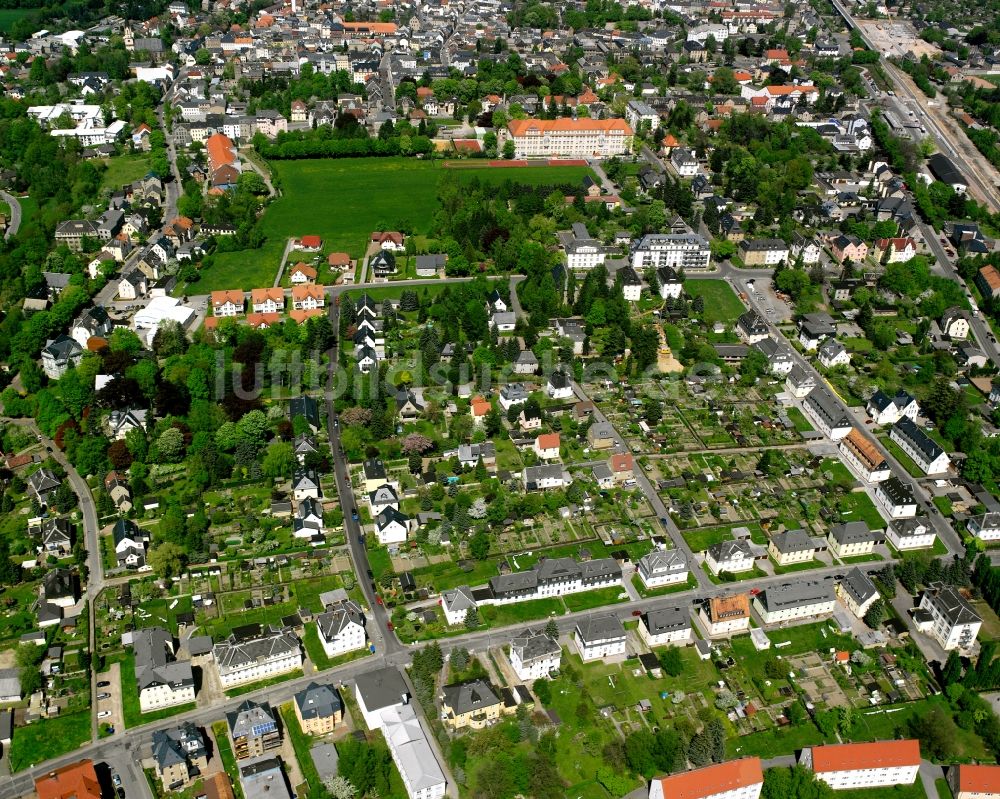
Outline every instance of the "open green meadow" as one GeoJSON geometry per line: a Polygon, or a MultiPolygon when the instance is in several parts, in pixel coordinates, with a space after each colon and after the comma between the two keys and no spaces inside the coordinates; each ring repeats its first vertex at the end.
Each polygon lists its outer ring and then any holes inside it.
{"type": "Polygon", "coordinates": [[[721,322],[725,324],[732,323],[745,311],[745,307],[730,285],[725,280],[709,279],[689,279],[684,282],[684,291],[693,298],[704,297],[705,309],[703,317],[706,324],[721,322]]]}
{"type": "Polygon", "coordinates": [[[13,24],[19,20],[30,15],[38,10],[33,8],[9,8],[5,9],[0,9],[0,33],[4,33],[8,32],[13,24]]]}
{"type": "Polygon", "coordinates": [[[268,286],[273,282],[287,238],[318,234],[323,240],[323,253],[346,252],[354,258],[363,259],[371,231],[405,229],[414,234],[429,235],[438,206],[437,185],[447,175],[465,181],[476,179],[496,184],[509,180],[531,185],[577,183],[593,172],[586,166],[552,166],[493,168],[487,166],[449,169],[442,162],[400,158],[362,158],[358,159],[323,159],[273,162],[270,166],[282,194],[267,208],[261,224],[267,242],[258,250],[216,254],[214,263],[188,292],[201,294],[214,290],[268,286]]]}
{"type": "Polygon", "coordinates": [[[151,171],[151,155],[139,153],[110,157],[101,161],[107,169],[102,176],[102,187],[114,190],[119,190],[125,185],[144,177],[151,171]]]}

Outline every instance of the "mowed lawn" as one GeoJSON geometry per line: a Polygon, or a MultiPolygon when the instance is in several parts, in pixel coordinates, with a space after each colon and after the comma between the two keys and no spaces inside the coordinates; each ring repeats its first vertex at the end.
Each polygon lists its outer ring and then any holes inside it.
{"type": "Polygon", "coordinates": [[[734,322],[746,309],[729,284],[725,280],[709,279],[687,279],[684,284],[684,291],[693,298],[700,296],[704,298],[704,320],[708,325],[716,322],[729,323],[734,322]]]}
{"type": "Polygon", "coordinates": [[[508,179],[531,185],[576,184],[592,172],[587,166],[481,167],[448,169],[442,162],[400,158],[365,158],[357,159],[324,159],[272,162],[270,166],[283,194],[267,208],[261,224],[267,242],[258,250],[216,254],[214,265],[203,272],[201,280],[190,288],[191,293],[205,293],[214,289],[245,288],[272,285],[287,238],[318,234],[323,240],[323,253],[346,252],[354,258],[363,259],[371,231],[404,228],[417,235],[429,235],[437,209],[437,184],[446,174],[464,181],[476,178],[496,185],[508,179]]]}
{"type": "Polygon", "coordinates": [[[107,168],[102,177],[102,187],[118,190],[123,186],[146,176],[151,168],[151,156],[147,154],[129,154],[106,159],[102,162],[107,168]]]}

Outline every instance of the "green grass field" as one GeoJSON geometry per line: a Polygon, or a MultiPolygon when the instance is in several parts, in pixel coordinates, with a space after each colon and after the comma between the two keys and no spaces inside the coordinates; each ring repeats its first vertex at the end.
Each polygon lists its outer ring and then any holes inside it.
{"type": "Polygon", "coordinates": [[[13,740],[9,750],[9,767],[12,772],[20,771],[33,765],[54,758],[78,748],[90,740],[91,730],[91,717],[89,712],[83,711],[43,720],[15,730],[13,740]]]}
{"type": "Polygon", "coordinates": [[[4,33],[8,32],[14,23],[23,18],[38,10],[39,9],[27,8],[20,9],[14,8],[0,9],[0,32],[4,33]]]}
{"type": "Polygon", "coordinates": [[[746,309],[727,281],[714,279],[689,279],[684,282],[684,291],[693,298],[704,297],[705,307],[703,318],[706,324],[713,324],[717,322],[729,323],[734,322],[746,309]]]}
{"type": "Polygon", "coordinates": [[[531,185],[575,183],[592,174],[590,168],[578,166],[447,169],[442,162],[400,158],[372,158],[368,159],[326,159],[274,162],[270,166],[283,194],[268,207],[261,224],[267,241],[260,250],[216,254],[215,263],[190,290],[197,293],[230,288],[248,289],[272,284],[287,238],[305,235],[321,235],[324,252],[345,251],[355,258],[363,257],[372,230],[405,228],[416,234],[428,234],[437,210],[437,183],[448,174],[464,181],[475,178],[495,184],[508,179],[531,185]]]}
{"type": "Polygon", "coordinates": [[[106,159],[102,163],[107,167],[102,177],[102,187],[114,190],[121,189],[122,186],[144,177],[151,169],[151,157],[147,154],[129,154],[106,159]]]}

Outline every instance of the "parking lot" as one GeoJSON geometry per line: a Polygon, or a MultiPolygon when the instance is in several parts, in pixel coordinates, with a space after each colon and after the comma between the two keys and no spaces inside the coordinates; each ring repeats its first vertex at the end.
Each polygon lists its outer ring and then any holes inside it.
{"type": "Polygon", "coordinates": [[[116,662],[107,671],[99,674],[96,702],[96,707],[99,725],[109,724],[115,729],[115,735],[121,735],[125,728],[122,706],[121,687],[121,664],[116,662]],[[107,695],[105,699],[100,698],[107,695]],[[110,714],[104,717],[105,713],[110,714]]]}

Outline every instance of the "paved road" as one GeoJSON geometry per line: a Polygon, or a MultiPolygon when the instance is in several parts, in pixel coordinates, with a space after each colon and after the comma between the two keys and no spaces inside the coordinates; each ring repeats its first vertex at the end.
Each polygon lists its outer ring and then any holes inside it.
{"type": "Polygon", "coordinates": [[[165,200],[163,208],[163,223],[168,224],[177,217],[177,205],[182,189],[182,180],[177,168],[176,155],[176,150],[167,132],[164,117],[164,106],[162,101],[157,110],[159,124],[166,137],[166,146],[167,156],[170,167],[172,179],[164,182],[165,194],[165,200]]]}
{"type": "MultiPolygon", "coordinates": [[[[873,436],[860,424],[855,427],[869,441],[873,444],[891,466],[894,474],[905,484],[910,486],[921,507],[919,512],[928,516],[938,535],[951,553],[962,553],[964,549],[961,539],[937,508],[919,481],[914,480],[885,447],[879,439],[873,436]]],[[[805,357],[785,338],[783,332],[763,313],[759,301],[751,293],[747,295],[749,303],[756,309],[767,324],[771,335],[780,340],[784,340],[796,364],[811,374],[817,380],[817,385],[826,387],[837,404],[850,418],[854,418],[855,413],[837,394],[809,360],[805,357]]]]}
{"type": "MultiPolygon", "coordinates": [[[[700,588],[709,588],[712,584],[707,575],[697,565],[692,551],[670,515],[661,499],[641,468],[636,468],[633,473],[640,489],[673,542],[676,549],[685,554],[690,569],[700,588]]],[[[620,453],[631,452],[625,440],[612,424],[615,443],[614,452],[620,453]]],[[[577,382],[573,380],[572,385],[576,397],[583,402],[590,399],[577,382]]],[[[600,409],[595,407],[593,417],[595,422],[611,424],[600,409]]]]}
{"type": "Polygon", "coordinates": [[[17,234],[22,220],[22,211],[20,203],[16,197],[5,191],[0,190],[0,198],[10,206],[10,216],[5,234],[5,239],[8,239],[17,234]]]}
{"type": "Polygon", "coordinates": [[[930,112],[928,102],[946,102],[939,98],[935,101],[929,101],[915,86],[910,78],[886,59],[857,24],[854,18],[840,0],[831,0],[833,6],[851,28],[855,28],[868,46],[880,55],[880,62],[885,72],[891,79],[896,91],[924,122],[925,126],[933,135],[935,142],[942,151],[957,163],[972,190],[995,212],[1000,206],[1000,194],[990,180],[996,180],[997,172],[979,152],[960,128],[953,128],[941,122],[936,114],[930,112]]]}
{"type": "MultiPolygon", "coordinates": [[[[82,518],[87,554],[88,577],[85,595],[87,602],[89,625],[89,652],[96,652],[95,600],[104,588],[98,519],[96,509],[89,486],[52,440],[42,434],[34,419],[17,419],[3,418],[2,421],[28,428],[46,448],[53,457],[65,470],[72,489],[77,495],[82,518]]],[[[96,715],[92,713],[92,739],[97,741],[98,727],[96,715]]],[[[91,698],[95,697],[97,674],[91,673],[91,698]]]]}

